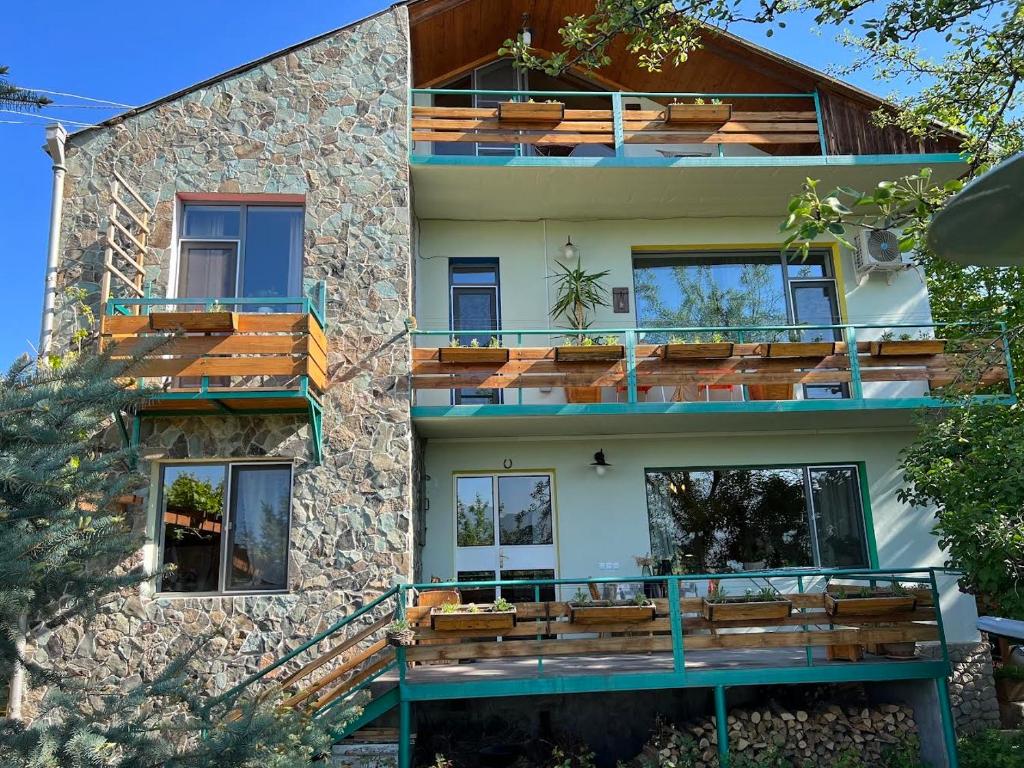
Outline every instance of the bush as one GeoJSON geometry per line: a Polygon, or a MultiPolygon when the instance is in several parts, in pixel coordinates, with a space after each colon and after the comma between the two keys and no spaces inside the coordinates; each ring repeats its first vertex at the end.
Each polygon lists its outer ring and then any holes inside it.
{"type": "Polygon", "coordinates": [[[961,740],[959,745],[960,768],[1024,768],[1024,732],[1002,732],[993,730],[961,740]]]}

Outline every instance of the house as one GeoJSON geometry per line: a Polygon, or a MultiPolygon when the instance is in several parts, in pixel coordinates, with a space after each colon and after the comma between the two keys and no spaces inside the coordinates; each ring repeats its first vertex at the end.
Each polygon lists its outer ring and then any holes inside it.
{"type": "Polygon", "coordinates": [[[870,121],[879,99],[726,33],[712,33],[684,66],[653,74],[637,68],[620,46],[607,70],[551,76],[518,72],[496,51],[527,25],[537,48],[554,50],[559,19],[587,6],[581,1],[416,0],[260,59],[55,142],[64,168],[52,345],[66,347],[77,319],[66,289],[83,287],[101,316],[101,344],[143,356],[136,372],[163,387],[138,413],[117,415],[123,438],[139,448],[148,482],[132,520],[148,540],[142,556],[153,583],[106,606],[85,643],[75,627],[29,641],[33,657],[112,687],[159,668],[191,636],[212,632],[210,690],[246,686],[285,693],[287,703],[328,719],[359,696],[364,711],[338,738],[387,716],[399,725],[401,766],[409,765],[412,718],[443,702],[681,691],[700,694],[718,715],[720,757],[729,758],[724,712],[754,687],[857,682],[916,709],[924,752],[935,765],[955,765],[954,722],[971,729],[996,718],[988,652],[978,638],[973,600],[959,593],[931,531],[932,512],[900,503],[899,451],[913,439],[921,407],[944,407],[942,387],[984,384],[987,399],[1015,397],[998,324],[950,328],[933,323],[925,283],[882,233],[853,250],[822,240],[804,259],[780,253],[778,223],[805,176],[862,189],[927,166],[940,181],[964,172],[955,134],[921,140],[870,121]],[[454,595],[447,582],[459,582],[461,603],[509,600],[517,611],[474,614],[446,632],[431,614],[454,595]],[[552,316],[572,275],[588,277],[607,300],[552,316]],[[415,625],[414,646],[387,646],[385,628],[403,615],[415,625]],[[707,597],[769,591],[732,614],[707,597]],[[893,662],[885,649],[910,642],[917,656],[893,662]],[[835,605],[856,595],[868,603],[843,614],[835,605]],[[175,338],[147,352],[153,335],[175,338]]]}

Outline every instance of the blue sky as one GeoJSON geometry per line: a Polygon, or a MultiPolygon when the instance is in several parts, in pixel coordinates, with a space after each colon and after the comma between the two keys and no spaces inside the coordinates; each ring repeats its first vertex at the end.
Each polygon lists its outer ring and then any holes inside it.
{"type": "MultiPolygon", "coordinates": [[[[174,4],[55,0],[51,3],[19,2],[6,7],[0,63],[10,67],[12,80],[22,85],[136,105],[145,103],[250,60],[375,12],[389,4],[380,0],[248,0],[244,3],[220,0],[178,0],[174,4]]],[[[47,119],[0,113],[0,120],[23,121],[15,124],[0,123],[0,163],[5,181],[0,187],[0,258],[4,266],[4,278],[0,283],[0,300],[5,321],[0,339],[0,364],[5,365],[37,342],[45,260],[51,176],[49,158],[41,151],[47,119]]],[[[734,29],[755,41],[819,69],[842,61],[843,53],[830,30],[820,35],[809,31],[810,21],[794,21],[768,41],[759,30],[734,29]]],[[[44,114],[85,123],[113,115],[115,110],[50,108],[44,114]]],[[[872,91],[886,91],[862,76],[852,81],[872,91]]],[[[52,95],[57,104],[69,104],[76,100],[52,95]]]]}

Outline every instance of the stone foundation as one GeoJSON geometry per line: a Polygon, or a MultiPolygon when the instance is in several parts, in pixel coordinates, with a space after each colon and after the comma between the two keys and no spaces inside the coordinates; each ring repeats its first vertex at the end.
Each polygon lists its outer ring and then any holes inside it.
{"type": "MultiPolygon", "coordinates": [[[[950,700],[958,732],[962,737],[1000,726],[1000,713],[996,695],[991,653],[986,642],[973,644],[949,644],[948,649],[952,670],[949,682],[950,700]]],[[[918,644],[918,654],[935,658],[941,657],[941,647],[936,644],[918,644]]]]}

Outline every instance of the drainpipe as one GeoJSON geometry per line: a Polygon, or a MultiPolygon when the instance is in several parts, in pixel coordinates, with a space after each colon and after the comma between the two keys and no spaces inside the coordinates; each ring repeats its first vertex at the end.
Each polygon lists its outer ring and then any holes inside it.
{"type": "Polygon", "coordinates": [[[60,123],[47,126],[45,150],[53,161],[53,177],[49,235],[41,327],[38,351],[39,358],[44,359],[51,348],[57,280],[57,270],[62,212],[65,170],[65,143],[68,133],[60,123]]]}

